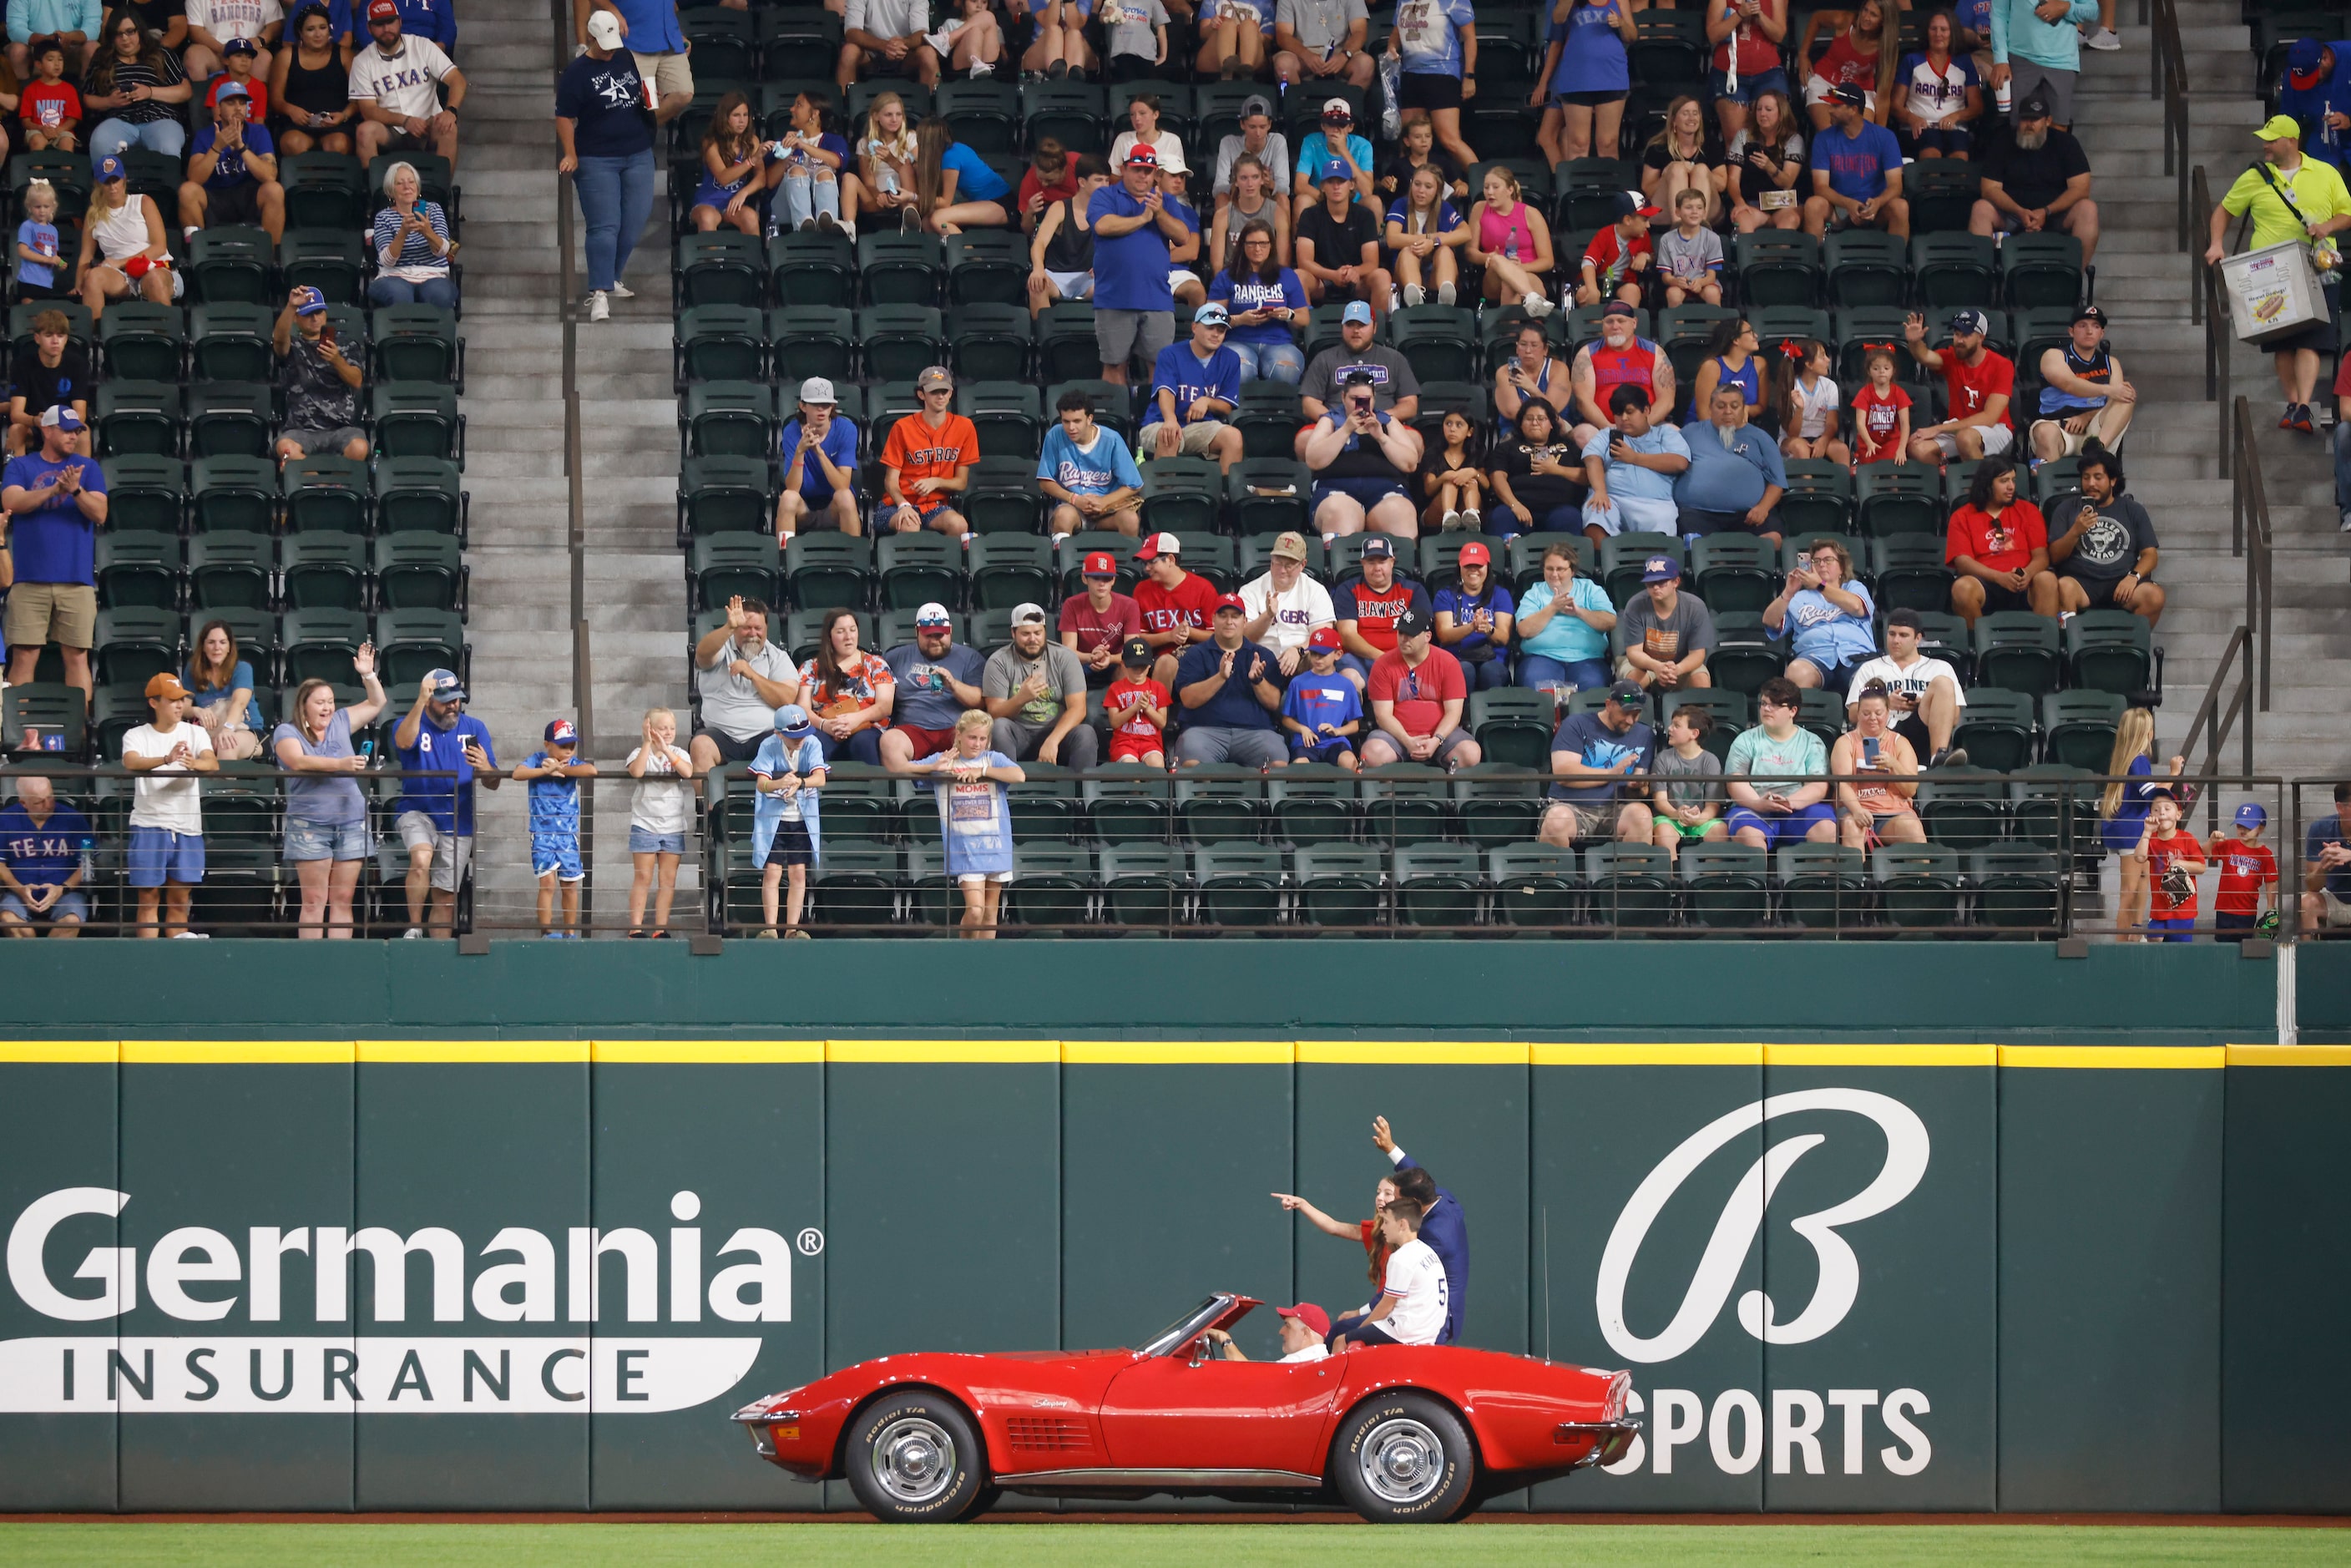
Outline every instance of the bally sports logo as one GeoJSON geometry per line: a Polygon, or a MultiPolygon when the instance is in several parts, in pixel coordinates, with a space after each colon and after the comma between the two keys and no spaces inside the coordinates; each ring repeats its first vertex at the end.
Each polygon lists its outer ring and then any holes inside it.
{"type": "MultiPolygon", "coordinates": [[[[1712,1155],[1782,1116],[1805,1112],[1841,1111],[1869,1118],[1886,1136],[1886,1155],[1876,1176],[1848,1199],[1787,1222],[1813,1249],[1818,1269],[1813,1293],[1802,1310],[1785,1320],[1764,1290],[1749,1290],[1737,1299],[1736,1319],[1747,1334],[1771,1345],[1819,1341],[1844,1322],[1860,1298],[1860,1262],[1839,1229],[1892,1209],[1915,1190],[1929,1166],[1930,1140],[1923,1120],[1907,1104],[1881,1093],[1845,1088],[1827,1088],[1770,1096],[1721,1116],[1691,1134],[1648,1174],[1622,1209],[1602,1254],[1594,1301],[1598,1325],[1610,1348],[1632,1362],[1651,1365],[1673,1361],[1693,1349],[1717,1322],[1761,1232],[1771,1197],[1798,1160],[1827,1141],[1823,1134],[1803,1134],[1768,1146],[1737,1182],[1718,1218],[1677,1311],[1660,1331],[1645,1336],[1626,1322],[1625,1292],[1643,1243],[1668,1202],[1712,1155]]],[[[1631,1396],[1628,1408],[1651,1414],[1651,1427],[1608,1471],[1674,1473],[1674,1448],[1704,1439],[1717,1470],[1730,1476],[1750,1473],[1769,1455],[1771,1474],[1826,1474],[1828,1410],[1839,1410],[1842,1440],[1835,1448],[1843,1474],[1862,1475],[1870,1448],[1867,1415],[1873,1408],[1888,1441],[1874,1457],[1893,1476],[1917,1476],[1931,1463],[1932,1443],[1914,1418],[1932,1410],[1928,1396],[1917,1388],[1826,1388],[1723,1389],[1709,1401],[1700,1390],[1655,1386],[1631,1396]]]]}
{"type": "MultiPolygon", "coordinates": [[[[250,1228],[244,1249],[220,1229],[183,1226],[158,1238],[142,1261],[134,1247],[91,1247],[68,1279],[95,1283],[96,1292],[69,1291],[51,1277],[47,1259],[53,1234],[79,1218],[120,1216],[132,1196],[99,1186],[49,1192],[22,1210],[7,1236],[6,1268],[13,1291],[32,1311],[62,1322],[96,1323],[123,1317],[145,1300],[168,1317],[193,1323],[222,1322],[241,1305],[249,1329],[279,1322],[287,1269],[308,1268],[319,1326],[351,1321],[358,1260],[370,1263],[369,1319],[375,1328],[410,1322],[410,1258],[423,1258],[430,1293],[421,1313],[438,1322],[512,1323],[596,1322],[605,1259],[617,1260],[629,1324],[790,1322],[793,1254],[822,1251],[822,1232],[809,1228],[792,1240],[764,1228],[736,1228],[713,1257],[746,1256],[705,1277],[698,1195],[675,1193],[666,1246],[647,1229],[569,1228],[559,1271],[556,1239],[539,1230],[510,1226],[489,1238],[469,1275],[465,1242],[447,1228],[425,1227],[405,1236],[382,1227],[250,1228]]],[[[689,1408],[720,1397],[751,1369],[760,1338],[592,1332],[583,1326],[570,1333],[430,1336],[315,1329],[308,1334],[74,1334],[0,1340],[0,1413],[550,1413],[644,1414],[689,1408]]]]}

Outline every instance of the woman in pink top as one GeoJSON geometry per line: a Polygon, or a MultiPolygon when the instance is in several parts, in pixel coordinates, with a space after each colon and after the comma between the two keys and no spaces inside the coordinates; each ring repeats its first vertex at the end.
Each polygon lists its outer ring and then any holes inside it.
{"type": "Polygon", "coordinates": [[[1517,177],[1506,167],[1494,167],[1483,178],[1484,199],[1474,204],[1469,216],[1468,262],[1484,268],[1484,298],[1494,303],[1515,298],[1530,316],[1540,319],[1557,307],[1547,296],[1546,276],[1555,266],[1551,233],[1543,216],[1522,199],[1517,177]]]}

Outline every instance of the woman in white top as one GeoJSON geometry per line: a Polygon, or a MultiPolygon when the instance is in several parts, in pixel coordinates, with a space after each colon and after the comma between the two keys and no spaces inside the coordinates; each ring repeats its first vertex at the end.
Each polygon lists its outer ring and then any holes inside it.
{"type": "Polygon", "coordinates": [[[917,153],[916,136],[908,122],[904,100],[894,92],[883,92],[872,100],[855,149],[859,162],[858,178],[872,204],[886,214],[896,212],[904,228],[919,228],[920,217],[914,167],[917,153]]]}
{"type": "Polygon", "coordinates": [[[1183,147],[1173,132],[1160,128],[1159,99],[1150,94],[1141,94],[1130,100],[1128,113],[1131,129],[1115,138],[1108,165],[1113,172],[1123,169],[1128,151],[1139,142],[1152,147],[1161,170],[1187,171],[1183,147]]]}
{"type": "Polygon", "coordinates": [[[129,192],[126,173],[120,159],[110,155],[98,161],[97,177],[86,216],[77,270],[81,281],[81,298],[94,319],[101,315],[107,300],[136,293],[149,302],[170,304],[174,297],[173,277],[170,265],[163,221],[148,198],[129,192]]]}
{"type": "Polygon", "coordinates": [[[641,780],[633,795],[629,837],[633,870],[629,915],[630,937],[666,937],[677,872],[692,815],[692,790],[684,781],[694,777],[691,755],[675,745],[677,727],[673,710],[654,707],[645,714],[641,731],[641,745],[627,758],[627,773],[641,780]],[[643,917],[649,891],[654,894],[653,928],[648,931],[643,917]]]}

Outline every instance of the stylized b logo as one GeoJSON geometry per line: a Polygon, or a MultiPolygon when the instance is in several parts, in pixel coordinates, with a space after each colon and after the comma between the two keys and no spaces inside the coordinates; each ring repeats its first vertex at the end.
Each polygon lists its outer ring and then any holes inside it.
{"type": "Polygon", "coordinates": [[[1729,1297],[1778,1183],[1804,1154],[1826,1140],[1821,1134],[1802,1134],[1769,1147],[1740,1181],[1718,1220],[1680,1306],[1662,1333],[1645,1339],[1626,1325],[1623,1302],[1629,1272],[1650,1227],[1684,1181],[1718,1149],[1773,1118],[1802,1111],[1840,1110],[1868,1116],[1885,1132],[1888,1146],[1886,1161],[1872,1182],[1850,1200],[1792,1220],[1792,1228],[1813,1246],[1818,1261],[1818,1281],[1812,1299],[1793,1319],[1782,1322],[1766,1292],[1750,1290],[1738,1301],[1738,1319],[1750,1334],[1768,1343],[1805,1343],[1832,1331],[1852,1309],[1859,1288],[1858,1260],[1836,1228],[1875,1216],[1898,1204],[1915,1188],[1928,1166],[1930,1141],[1922,1121],[1909,1107],[1881,1093],[1834,1087],[1771,1096],[1724,1115],[1690,1136],[1655,1168],[1635,1191],[1612,1231],[1601,1261],[1594,1303],[1602,1331],[1614,1351],[1641,1364],[1669,1361],[1689,1350],[1714,1322],[1729,1297]]]}

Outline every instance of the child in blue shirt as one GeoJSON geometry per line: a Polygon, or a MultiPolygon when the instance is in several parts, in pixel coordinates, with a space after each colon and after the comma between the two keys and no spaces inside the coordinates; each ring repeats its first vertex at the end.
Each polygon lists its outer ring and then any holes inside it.
{"type": "Polygon", "coordinates": [[[787,705],[775,712],[775,733],[764,738],[749,769],[757,793],[753,830],[754,862],[762,868],[763,937],[776,937],[778,887],[789,881],[782,936],[805,939],[808,934],[798,927],[805,903],[809,869],[817,862],[820,840],[818,796],[829,775],[811,716],[799,705],[787,705]]]}
{"type": "Polygon", "coordinates": [[[577,758],[578,730],[571,721],[558,718],[547,725],[544,748],[532,754],[514,773],[517,779],[527,780],[533,873],[538,879],[538,920],[543,939],[578,939],[580,898],[584,872],[579,846],[580,779],[596,777],[596,767],[577,758]],[[563,921],[558,929],[553,917],[559,883],[563,921]]]}
{"type": "Polygon", "coordinates": [[[1307,644],[1311,671],[1293,677],[1286,691],[1280,727],[1290,734],[1294,761],[1333,763],[1352,772],[1360,765],[1350,738],[1359,732],[1363,710],[1359,688],[1338,671],[1342,644],[1336,627],[1326,624],[1311,633],[1307,644]]]}
{"type": "Polygon", "coordinates": [[[55,221],[58,205],[54,189],[47,180],[35,179],[28,183],[24,200],[27,216],[16,230],[17,298],[21,300],[57,298],[63,293],[57,286],[57,269],[63,265],[59,250],[59,233],[55,221]]]}

